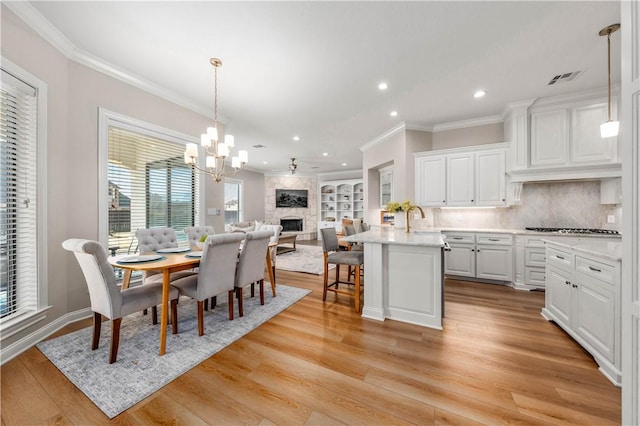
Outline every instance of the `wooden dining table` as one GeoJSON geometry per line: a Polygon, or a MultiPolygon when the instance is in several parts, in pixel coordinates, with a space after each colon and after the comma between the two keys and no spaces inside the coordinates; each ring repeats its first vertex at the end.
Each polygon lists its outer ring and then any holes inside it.
{"type": "MultiPolygon", "coordinates": [[[[122,260],[133,255],[127,254],[108,257],[109,263],[114,267],[120,268],[124,270],[122,289],[129,288],[131,275],[133,271],[152,271],[159,272],[163,274],[160,339],[160,350],[159,352],[162,357],[166,352],[166,343],[168,320],[169,304],[170,274],[198,267],[200,261],[200,257],[192,257],[186,256],[190,253],[180,252],[182,253],[162,253],[162,258],[154,261],[120,263],[122,260]]],[[[270,252],[270,248],[276,245],[276,243],[270,243],[266,255],[266,264],[272,289],[272,295],[276,297],[276,291],[275,274],[272,267],[270,252]]],[[[199,251],[199,249],[194,248],[193,251],[199,251]]],[[[157,254],[155,253],[145,253],[148,254],[157,254]]]]}

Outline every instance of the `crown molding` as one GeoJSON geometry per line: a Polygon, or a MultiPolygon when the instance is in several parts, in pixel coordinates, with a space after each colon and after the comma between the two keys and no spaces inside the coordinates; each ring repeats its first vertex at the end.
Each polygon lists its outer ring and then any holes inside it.
{"type": "Polygon", "coordinates": [[[433,126],[433,131],[436,132],[459,129],[491,124],[500,123],[504,121],[502,115],[493,115],[489,116],[452,122],[439,124],[433,126]]]}
{"type": "MultiPolygon", "coordinates": [[[[106,62],[78,48],[45,18],[30,4],[25,1],[10,1],[2,3],[6,6],[39,35],[64,55],[68,59],[147,92],[209,118],[211,112],[209,108],[179,94],[106,62]]],[[[225,124],[227,120],[222,116],[220,122],[225,124]]]]}
{"type": "Polygon", "coordinates": [[[409,130],[415,130],[429,132],[433,131],[433,127],[420,125],[415,123],[408,123],[403,121],[397,125],[361,146],[359,149],[363,152],[382,142],[392,136],[399,132],[409,130]]]}

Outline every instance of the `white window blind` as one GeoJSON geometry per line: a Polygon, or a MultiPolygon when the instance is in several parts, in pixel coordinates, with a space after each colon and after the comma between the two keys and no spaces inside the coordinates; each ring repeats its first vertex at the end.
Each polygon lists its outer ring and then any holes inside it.
{"type": "Polygon", "coordinates": [[[114,126],[108,126],[108,218],[109,248],[115,253],[134,252],[138,248],[134,233],[138,228],[169,227],[175,228],[180,245],[188,245],[187,238],[182,229],[199,223],[199,216],[197,207],[198,193],[197,175],[184,162],[184,144],[163,139],[161,135],[148,134],[114,126]]]}
{"type": "Polygon", "coordinates": [[[3,69],[1,77],[0,104],[0,290],[0,317],[5,321],[38,309],[38,250],[37,227],[37,186],[38,182],[37,157],[38,102],[36,89],[3,69]]]}

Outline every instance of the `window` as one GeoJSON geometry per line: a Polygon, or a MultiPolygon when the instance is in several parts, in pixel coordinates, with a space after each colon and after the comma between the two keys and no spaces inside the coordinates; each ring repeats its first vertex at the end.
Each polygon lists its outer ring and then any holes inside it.
{"type": "Polygon", "coordinates": [[[181,135],[177,135],[165,129],[109,113],[101,110],[101,136],[106,142],[106,154],[101,153],[101,163],[106,162],[106,184],[102,185],[105,200],[103,215],[106,223],[105,227],[108,247],[114,253],[136,252],[137,248],[136,229],[159,227],[175,228],[179,243],[187,244],[187,238],[183,231],[185,227],[199,225],[198,190],[197,174],[184,162],[185,143],[192,141],[181,135]]]}
{"type": "Polygon", "coordinates": [[[243,193],[243,181],[234,179],[227,179],[224,180],[224,210],[225,224],[229,224],[242,221],[243,217],[243,201],[242,197],[243,193]]]}
{"type": "Polygon", "coordinates": [[[46,286],[46,239],[45,226],[46,186],[42,176],[46,176],[45,162],[46,118],[46,84],[3,58],[2,63],[0,101],[0,319],[3,337],[7,337],[32,322],[42,319],[42,315],[38,316],[46,306],[47,299],[46,286]]]}

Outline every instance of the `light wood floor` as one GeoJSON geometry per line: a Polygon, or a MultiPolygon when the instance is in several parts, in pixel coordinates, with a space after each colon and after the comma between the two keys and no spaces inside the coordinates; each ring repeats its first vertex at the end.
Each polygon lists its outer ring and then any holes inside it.
{"type": "MultiPolygon", "coordinates": [[[[528,424],[620,424],[620,390],[599,373],[593,359],[555,325],[544,320],[539,313],[544,301],[544,293],[516,291],[502,286],[446,280],[445,330],[438,331],[392,321],[379,322],[360,318],[352,309],[350,297],[330,295],[326,303],[322,302],[322,276],[277,271],[279,282],[314,290],[307,297],[111,421],[34,347],[1,368],[1,425],[72,424],[241,424],[282,425],[381,424],[528,424]]],[[[65,328],[62,334],[91,324],[87,320],[65,328]]]]}

